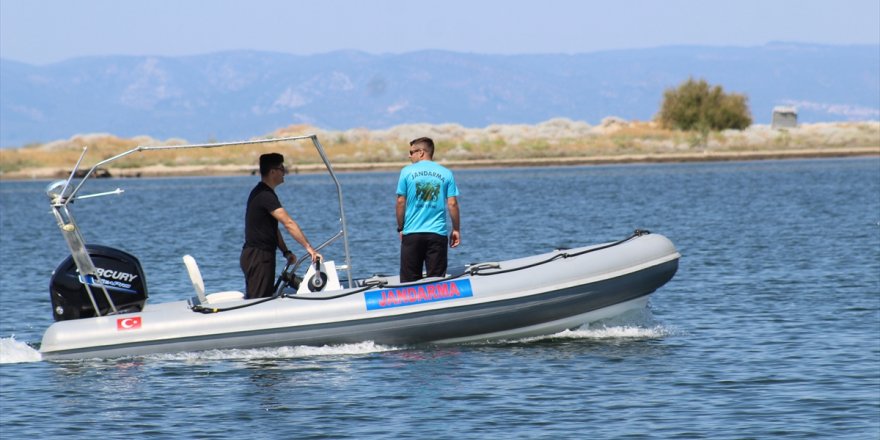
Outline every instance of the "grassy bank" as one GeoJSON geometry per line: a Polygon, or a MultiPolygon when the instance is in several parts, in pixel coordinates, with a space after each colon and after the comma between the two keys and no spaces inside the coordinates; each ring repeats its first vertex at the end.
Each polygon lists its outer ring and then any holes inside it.
{"type": "MultiPolygon", "coordinates": [[[[629,162],[752,159],[788,157],[817,157],[851,155],[880,154],[880,122],[861,122],[802,124],[796,128],[777,130],[758,124],[742,131],[730,130],[705,134],[661,129],[655,123],[626,121],[607,117],[599,126],[563,119],[554,119],[537,125],[494,125],[483,128],[467,128],[452,124],[435,125],[423,124],[404,125],[385,130],[356,129],[344,131],[329,131],[307,126],[290,126],[264,137],[317,134],[334,164],[341,170],[395,169],[407,162],[408,140],[422,136],[433,137],[437,144],[437,159],[454,167],[540,165],[629,162]]],[[[260,153],[272,151],[284,152],[288,163],[303,171],[311,170],[321,160],[307,142],[294,144],[152,152],[135,154],[113,163],[112,175],[182,175],[250,173],[254,168],[260,153]]],[[[147,137],[124,139],[108,134],[76,135],[70,139],[15,149],[0,150],[0,178],[9,179],[58,177],[68,171],[78,158],[85,145],[89,151],[83,163],[86,167],[140,145],[174,145],[188,143],[181,139],[159,140],[147,137]]]]}

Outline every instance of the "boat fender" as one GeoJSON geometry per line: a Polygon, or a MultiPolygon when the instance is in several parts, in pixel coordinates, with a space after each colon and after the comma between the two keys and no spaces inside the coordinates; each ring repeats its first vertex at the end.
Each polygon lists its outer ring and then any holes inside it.
{"type": "Polygon", "coordinates": [[[327,277],[326,271],[323,264],[321,263],[320,259],[315,259],[315,272],[309,280],[307,284],[309,291],[313,292],[317,292],[323,290],[327,283],[328,275],[327,277]]]}

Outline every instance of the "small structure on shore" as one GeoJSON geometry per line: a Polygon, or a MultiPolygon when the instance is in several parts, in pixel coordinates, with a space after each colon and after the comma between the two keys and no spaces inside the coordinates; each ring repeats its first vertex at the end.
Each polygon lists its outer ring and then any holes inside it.
{"type": "Polygon", "coordinates": [[[795,107],[787,106],[778,106],[773,109],[771,125],[771,129],[792,128],[797,128],[797,111],[795,107]]]}
{"type": "MultiPolygon", "coordinates": [[[[93,177],[100,178],[108,178],[113,177],[111,173],[108,169],[104,168],[98,168],[94,170],[93,177]]],[[[83,178],[87,173],[89,169],[77,169],[73,171],[75,178],[83,178]]],[[[65,177],[71,174],[68,172],[62,172],[58,174],[61,177],[65,177]]]]}

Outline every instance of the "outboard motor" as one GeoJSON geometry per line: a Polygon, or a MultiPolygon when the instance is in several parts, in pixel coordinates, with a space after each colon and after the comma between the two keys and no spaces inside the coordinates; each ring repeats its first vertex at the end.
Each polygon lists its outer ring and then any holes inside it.
{"type": "MultiPolygon", "coordinates": [[[[86,245],[85,247],[97,270],[97,274],[119,313],[130,313],[142,311],[148,296],[146,281],[142,267],[138,259],[129,253],[110,247],[98,245],[86,245]]],[[[80,280],[78,271],[72,257],[68,256],[53,272],[50,283],[50,293],[54,319],[58,321],[92,317],[98,316],[89,297],[87,290],[80,280]]],[[[92,294],[102,316],[113,311],[102,288],[97,285],[91,285],[92,294]]]]}

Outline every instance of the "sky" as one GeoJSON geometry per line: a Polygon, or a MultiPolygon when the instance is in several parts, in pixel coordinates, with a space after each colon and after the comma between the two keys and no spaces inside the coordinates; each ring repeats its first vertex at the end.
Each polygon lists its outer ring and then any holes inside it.
{"type": "Polygon", "coordinates": [[[374,54],[401,53],[429,49],[491,54],[578,53],[675,45],[756,46],[778,41],[829,44],[880,44],[880,0],[622,0],[618,1],[568,0],[374,0],[370,1],[306,0],[0,0],[0,57],[41,66],[77,57],[115,55],[183,56],[233,50],[256,50],[306,55],[341,50],[358,50],[374,54]]]}

